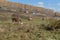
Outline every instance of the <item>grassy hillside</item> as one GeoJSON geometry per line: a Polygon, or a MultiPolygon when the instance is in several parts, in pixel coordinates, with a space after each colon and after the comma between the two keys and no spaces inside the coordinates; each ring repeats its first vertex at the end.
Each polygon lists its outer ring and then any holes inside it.
{"type": "Polygon", "coordinates": [[[23,25],[16,23],[12,22],[11,19],[11,14],[13,13],[9,12],[0,12],[0,40],[60,40],[60,29],[58,30],[52,31],[54,30],[50,31],[46,30],[45,26],[41,25],[43,24],[47,25],[48,23],[48,21],[46,20],[43,21],[43,19],[42,21],[40,17],[36,17],[32,20],[34,21],[28,21],[27,19],[23,19],[22,17],[22,20],[24,24],[23,25]],[[14,23],[14,24],[13,25],[13,23],[14,23]]]}
{"type": "MultiPolygon", "coordinates": [[[[12,14],[16,12],[9,11],[9,10],[7,11],[7,10],[0,10],[0,40],[60,40],[60,29],[55,29],[55,30],[49,30],[48,26],[49,27],[49,25],[53,25],[53,27],[55,27],[55,24],[54,24],[56,19],[55,20],[53,20],[54,18],[52,18],[50,17],[50,18],[49,17],[44,17],[45,18],[45,20],[42,20],[43,17],[40,17],[40,15],[39,16],[36,16],[31,14],[26,14],[26,13],[20,12],[20,14],[19,14],[23,23],[23,25],[19,24],[15,22],[12,22],[11,17],[12,14]],[[27,17],[32,16],[33,17],[33,20],[32,21],[29,21],[27,20],[27,17]],[[50,18],[51,18],[51,19],[50,18]],[[49,23],[50,23],[50,24],[49,23]],[[48,25],[49,24],[49,25],[48,25]],[[48,29],[47,28],[48,28],[48,29]]],[[[2,0],[0,0],[0,3],[2,3],[3,4],[2,8],[7,8],[8,9],[8,8],[11,8],[12,9],[12,8],[9,6],[14,5],[14,4],[17,5],[19,7],[22,5],[22,8],[25,8],[26,7],[26,8],[29,8],[29,11],[31,11],[34,10],[36,8],[37,10],[43,14],[45,13],[44,10],[48,10],[44,8],[40,8],[40,7],[34,7],[34,6],[25,5],[25,6],[23,4],[18,4],[19,3],[7,2],[2,0]],[[30,7],[32,8],[30,9],[30,7]],[[31,10],[31,9],[33,9],[31,10]]],[[[47,12],[47,15],[52,12],[52,11],[47,12]]],[[[18,13],[17,11],[16,13],[18,13]]],[[[60,22],[60,21],[57,21],[60,22]]],[[[16,8],[17,8],[17,7],[16,8]]],[[[15,10],[16,10],[16,9],[15,10]]],[[[57,22],[56,23],[57,23],[57,22]]],[[[60,24],[59,24],[60,25],[60,24]]],[[[59,27],[60,27],[60,26],[59,27]]]]}
{"type": "Polygon", "coordinates": [[[18,3],[13,2],[1,1],[0,2],[0,7],[1,7],[6,10],[15,10],[20,12],[21,10],[22,8],[22,10],[27,9],[28,9],[29,13],[34,12],[36,12],[42,14],[51,15],[52,13],[52,16],[54,11],[53,10],[41,7],[38,7],[30,5],[18,3]],[[48,12],[48,10],[49,10],[49,11],[48,12]]]}

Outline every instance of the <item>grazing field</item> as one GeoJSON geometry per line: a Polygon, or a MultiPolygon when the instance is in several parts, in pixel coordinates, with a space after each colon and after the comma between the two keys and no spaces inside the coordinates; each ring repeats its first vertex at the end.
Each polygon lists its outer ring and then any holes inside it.
{"type": "Polygon", "coordinates": [[[47,26],[49,22],[48,22],[48,20],[41,20],[40,17],[37,18],[33,18],[33,20],[32,21],[28,21],[27,19],[24,19],[22,17],[23,25],[19,24],[15,22],[15,23],[11,21],[11,16],[10,17],[11,13],[5,13],[5,12],[4,13],[0,13],[0,40],[60,40],[60,29],[56,29],[56,30],[46,30],[45,26],[47,26]],[[42,25],[43,23],[44,25],[42,25]],[[5,14],[4,13],[5,13],[5,14]]]}

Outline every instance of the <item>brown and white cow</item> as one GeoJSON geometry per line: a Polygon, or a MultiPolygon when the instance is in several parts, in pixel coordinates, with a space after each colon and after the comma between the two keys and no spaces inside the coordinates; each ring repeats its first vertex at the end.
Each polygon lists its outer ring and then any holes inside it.
{"type": "Polygon", "coordinates": [[[21,19],[19,15],[20,14],[14,13],[16,14],[12,14],[12,22],[17,22],[21,24],[23,24],[21,19]]]}
{"type": "Polygon", "coordinates": [[[32,21],[32,17],[30,17],[29,16],[28,21],[32,21]]]}

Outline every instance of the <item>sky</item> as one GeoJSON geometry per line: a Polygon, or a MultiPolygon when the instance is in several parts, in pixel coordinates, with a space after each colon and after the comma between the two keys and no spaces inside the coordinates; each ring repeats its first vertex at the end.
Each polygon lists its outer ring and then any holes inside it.
{"type": "Polygon", "coordinates": [[[14,2],[25,4],[31,5],[39,7],[47,8],[52,9],[56,11],[60,11],[60,0],[9,0],[7,1],[14,2]]]}

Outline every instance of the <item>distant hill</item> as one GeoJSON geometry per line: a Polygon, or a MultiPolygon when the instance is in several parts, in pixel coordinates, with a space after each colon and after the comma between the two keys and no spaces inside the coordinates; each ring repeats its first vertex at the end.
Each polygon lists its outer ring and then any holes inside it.
{"type": "MultiPolygon", "coordinates": [[[[49,16],[54,16],[55,14],[54,10],[49,9],[40,7],[33,6],[31,5],[21,4],[21,3],[9,2],[4,0],[0,0],[0,8],[4,9],[5,10],[12,11],[21,12],[19,11],[23,9],[24,11],[24,9],[29,11],[30,12],[35,12],[41,14],[45,14],[49,16]]],[[[60,15],[60,13],[59,15],[58,12],[56,16],[60,15]]]]}

